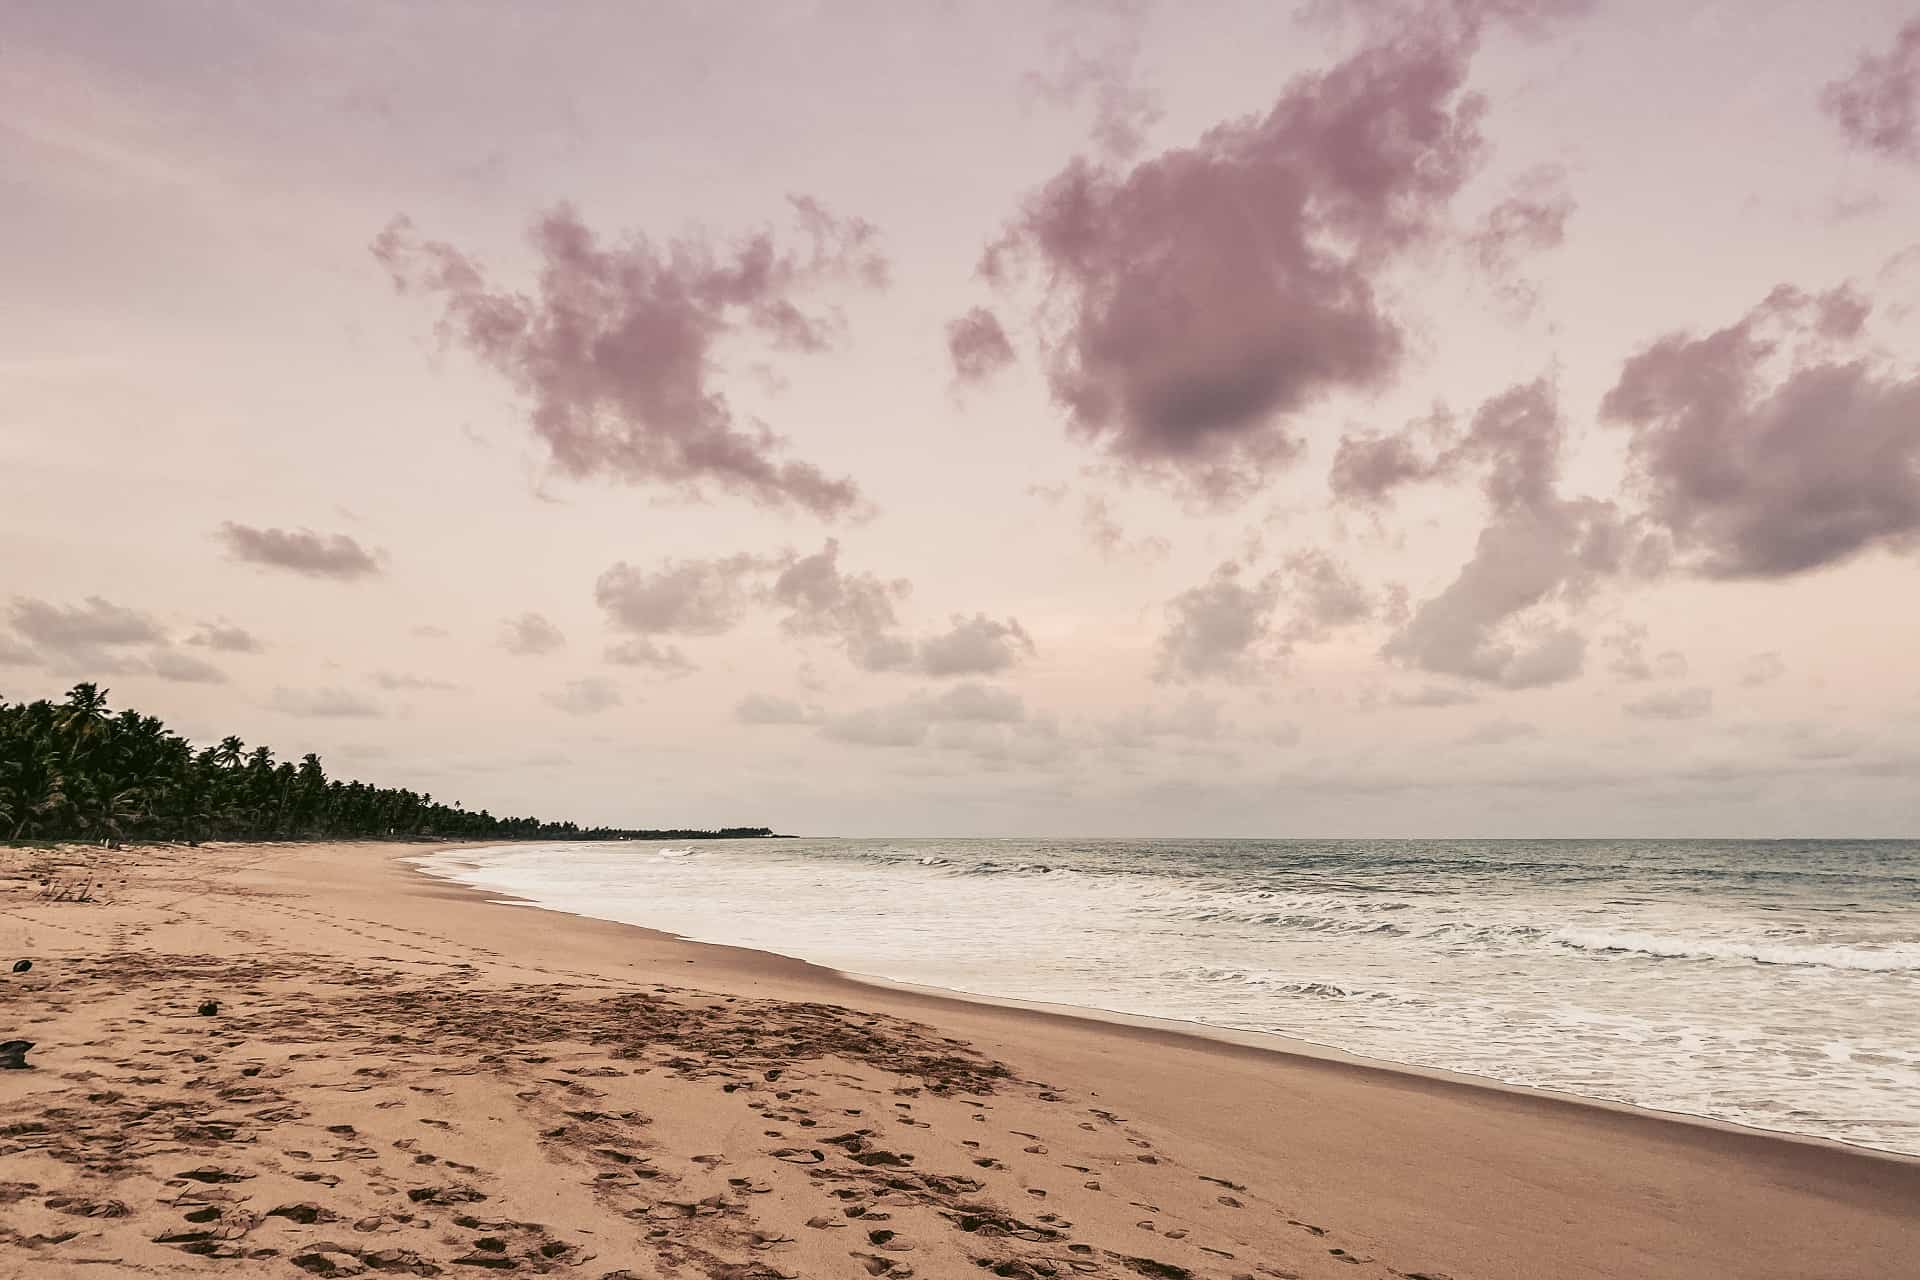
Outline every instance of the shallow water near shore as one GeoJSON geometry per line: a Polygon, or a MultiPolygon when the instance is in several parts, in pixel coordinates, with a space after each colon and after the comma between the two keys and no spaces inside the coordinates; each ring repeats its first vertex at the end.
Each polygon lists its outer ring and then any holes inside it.
{"type": "Polygon", "coordinates": [[[678,844],[526,844],[421,858],[431,873],[555,909],[795,957],[858,974],[976,994],[1086,1007],[1294,1037],[1371,1057],[1920,1156],[1920,843],[1817,841],[1498,841],[806,840],[678,844]]]}

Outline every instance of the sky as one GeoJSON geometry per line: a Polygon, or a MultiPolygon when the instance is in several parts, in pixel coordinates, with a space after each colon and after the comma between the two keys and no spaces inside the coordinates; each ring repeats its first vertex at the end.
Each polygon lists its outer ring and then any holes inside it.
{"type": "Polygon", "coordinates": [[[28,700],[89,680],[189,736],[320,752],[331,772],[509,813],[630,825],[759,825],[815,834],[1278,836],[1914,836],[1920,818],[1920,9],[1910,0],[1307,0],[1303,3],[350,3],[298,6],[16,0],[0,50],[0,692],[28,700]]]}

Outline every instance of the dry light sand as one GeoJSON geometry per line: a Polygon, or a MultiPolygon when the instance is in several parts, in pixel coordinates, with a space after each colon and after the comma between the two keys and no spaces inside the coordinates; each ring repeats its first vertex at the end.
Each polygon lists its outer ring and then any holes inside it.
{"type": "Polygon", "coordinates": [[[585,1277],[1095,1277],[1816,1278],[1920,1276],[1920,1163],[1231,1042],[866,986],[797,962],[504,904],[422,876],[404,862],[420,845],[222,846],[105,853],[91,901],[60,900],[93,852],[0,853],[0,1039],[35,1040],[27,1070],[0,1071],[0,1276],[560,1273],[585,1277]]]}

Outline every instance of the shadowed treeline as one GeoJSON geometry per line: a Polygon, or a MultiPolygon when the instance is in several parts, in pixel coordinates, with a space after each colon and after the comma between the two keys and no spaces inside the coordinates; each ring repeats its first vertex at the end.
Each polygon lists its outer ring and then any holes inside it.
{"type": "Polygon", "coordinates": [[[492,815],[434,801],[430,794],[327,778],[320,757],[309,752],[297,764],[276,760],[270,747],[248,748],[234,735],[198,750],[155,718],[131,710],[109,713],[105,688],[80,682],[62,702],[9,703],[0,698],[0,835],[10,838],[148,839],[422,837],[533,839],[730,838],[770,836],[768,828],[704,830],[632,830],[492,815]]]}

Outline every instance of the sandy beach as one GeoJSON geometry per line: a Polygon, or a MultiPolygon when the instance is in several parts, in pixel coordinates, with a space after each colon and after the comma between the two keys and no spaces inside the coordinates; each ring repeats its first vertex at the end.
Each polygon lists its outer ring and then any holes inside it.
{"type": "Polygon", "coordinates": [[[0,1072],[0,1275],[560,1273],[594,1277],[1131,1277],[1862,1277],[1908,1276],[1920,1251],[1920,1162],[1215,1038],[870,986],[796,961],[505,904],[419,874],[420,845],[308,844],[6,852],[0,903],[0,1038],[34,1040],[27,1070],[0,1072]],[[101,858],[90,901],[55,900],[101,858]]]}

